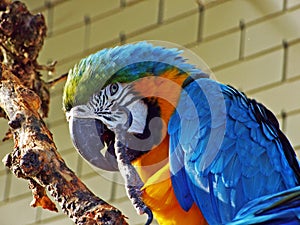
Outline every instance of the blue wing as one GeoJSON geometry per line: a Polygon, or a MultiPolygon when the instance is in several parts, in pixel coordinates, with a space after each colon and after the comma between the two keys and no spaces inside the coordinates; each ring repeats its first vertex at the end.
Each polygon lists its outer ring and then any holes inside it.
{"type": "Polygon", "coordinates": [[[231,221],[241,207],[251,200],[264,195],[275,193],[291,188],[298,184],[300,179],[299,166],[294,152],[288,141],[279,129],[278,122],[272,113],[259,103],[249,99],[232,87],[220,84],[210,79],[202,78],[192,82],[183,89],[176,111],[169,121],[168,128],[170,139],[170,165],[172,177],[172,183],[177,198],[183,209],[188,210],[194,202],[201,210],[209,224],[222,224],[231,221]]]}
{"type": "Polygon", "coordinates": [[[300,186],[278,193],[272,195],[264,196],[249,202],[239,211],[233,221],[226,225],[236,225],[253,224],[276,225],[296,225],[300,224],[300,186]]]}

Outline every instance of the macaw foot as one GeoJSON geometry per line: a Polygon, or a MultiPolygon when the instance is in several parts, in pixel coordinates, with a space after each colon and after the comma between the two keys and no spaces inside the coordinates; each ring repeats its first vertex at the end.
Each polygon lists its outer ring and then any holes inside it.
{"type": "Polygon", "coordinates": [[[135,188],[137,187],[131,186],[130,185],[126,187],[127,193],[131,201],[137,212],[137,213],[141,215],[146,213],[148,216],[148,218],[145,224],[146,225],[150,225],[153,219],[153,214],[151,210],[148,206],[146,206],[141,197],[141,193],[140,189],[135,188]]]}
{"type": "Polygon", "coordinates": [[[126,145],[125,134],[123,130],[118,130],[115,134],[115,152],[117,157],[117,161],[119,169],[125,181],[125,186],[128,196],[136,210],[139,215],[146,213],[148,215],[148,219],[146,225],[150,225],[153,219],[153,215],[151,209],[143,202],[142,197],[141,187],[142,188],[144,184],[139,175],[134,167],[131,163],[130,159],[127,153],[127,149],[126,145]]]}

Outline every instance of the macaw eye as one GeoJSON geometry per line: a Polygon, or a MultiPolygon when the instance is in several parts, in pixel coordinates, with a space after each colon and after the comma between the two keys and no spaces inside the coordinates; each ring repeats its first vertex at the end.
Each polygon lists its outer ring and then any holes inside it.
{"type": "Polygon", "coordinates": [[[119,89],[119,85],[116,83],[114,83],[110,85],[110,95],[112,96],[117,93],[119,89]]]}

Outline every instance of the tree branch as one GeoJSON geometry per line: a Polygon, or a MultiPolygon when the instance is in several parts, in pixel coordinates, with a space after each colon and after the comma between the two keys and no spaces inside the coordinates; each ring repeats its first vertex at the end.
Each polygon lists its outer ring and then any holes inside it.
{"type": "Polygon", "coordinates": [[[13,152],[7,155],[3,161],[6,166],[18,177],[26,179],[30,181],[30,187],[34,194],[33,206],[40,206],[52,210],[57,211],[53,202],[47,197],[45,189],[47,189],[65,212],[70,216],[76,224],[127,224],[124,217],[121,212],[101,199],[95,196],[66,165],[63,159],[58,153],[50,132],[43,121],[38,112],[40,105],[40,99],[35,93],[22,85],[17,77],[16,77],[3,65],[0,87],[0,105],[6,113],[9,119],[9,125],[12,131],[15,143],[13,152]]]}
{"type": "Polygon", "coordinates": [[[43,81],[38,70],[45,68],[49,70],[54,68],[39,66],[36,60],[43,43],[46,32],[46,27],[44,18],[41,14],[33,15],[29,12],[24,4],[18,1],[0,0],[0,108],[0,116],[8,118],[11,134],[14,140],[14,150],[3,159],[4,164],[18,177],[28,180],[34,197],[31,206],[39,206],[57,212],[56,204],[47,196],[47,190],[66,214],[77,224],[128,224],[120,211],[93,194],[67,166],[58,152],[52,137],[42,118],[47,116],[50,101],[49,90],[51,84],[56,84],[56,80],[49,84],[43,81]]]}

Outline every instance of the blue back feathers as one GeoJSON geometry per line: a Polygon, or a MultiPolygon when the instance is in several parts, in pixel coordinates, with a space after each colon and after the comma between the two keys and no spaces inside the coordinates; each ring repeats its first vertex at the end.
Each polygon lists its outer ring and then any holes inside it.
{"type": "Polygon", "coordinates": [[[288,141],[279,129],[277,121],[272,113],[260,104],[255,102],[233,88],[205,78],[194,81],[186,86],[177,107],[175,114],[171,117],[168,128],[170,139],[170,165],[172,177],[172,182],[176,196],[184,209],[188,210],[194,202],[198,205],[209,224],[223,224],[231,221],[239,210],[249,201],[268,194],[272,194],[292,188],[299,184],[300,176],[299,165],[294,152],[288,141]]]}
{"type": "Polygon", "coordinates": [[[269,195],[263,196],[247,203],[237,214],[232,222],[231,222],[226,225],[236,225],[253,224],[276,225],[296,225],[300,224],[300,186],[277,193],[269,195]]]}

